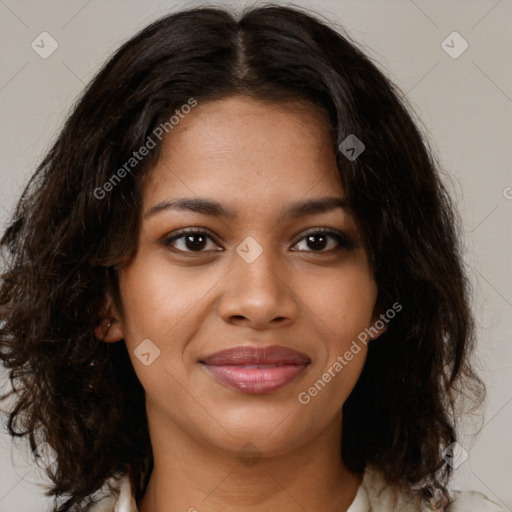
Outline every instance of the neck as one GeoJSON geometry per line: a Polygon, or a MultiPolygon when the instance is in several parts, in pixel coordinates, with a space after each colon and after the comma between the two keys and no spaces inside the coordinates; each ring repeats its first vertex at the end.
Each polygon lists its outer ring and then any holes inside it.
{"type": "Polygon", "coordinates": [[[176,511],[193,512],[256,512],[282,510],[294,512],[334,510],[345,512],[354,499],[363,476],[352,472],[341,461],[341,413],[323,433],[292,450],[270,456],[248,446],[239,453],[203,444],[162,418],[153,417],[149,424],[154,457],[154,465],[146,493],[139,505],[140,512],[172,512],[176,511]]]}

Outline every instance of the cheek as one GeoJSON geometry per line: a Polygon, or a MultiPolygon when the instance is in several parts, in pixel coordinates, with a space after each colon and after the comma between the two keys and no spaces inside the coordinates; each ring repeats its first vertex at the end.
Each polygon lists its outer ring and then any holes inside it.
{"type": "Polygon", "coordinates": [[[220,276],[215,273],[201,272],[201,279],[193,276],[193,269],[175,268],[165,262],[165,258],[141,254],[130,267],[120,272],[119,285],[124,308],[123,332],[130,359],[139,380],[150,397],[161,396],[177,405],[186,398],[179,383],[186,379],[183,355],[187,345],[201,326],[202,304],[208,304],[209,293],[214,291],[220,276]],[[150,352],[149,364],[137,356],[150,352]]]}
{"type": "Polygon", "coordinates": [[[366,328],[371,324],[377,297],[377,286],[368,267],[364,263],[345,268],[337,272],[318,276],[311,283],[308,279],[305,314],[318,318],[328,337],[329,352],[334,349],[341,350],[354,339],[366,328]]]}
{"type": "Polygon", "coordinates": [[[174,339],[174,344],[181,339],[178,335],[187,325],[188,317],[193,317],[202,300],[207,300],[208,292],[214,288],[219,276],[203,273],[200,280],[193,277],[193,269],[174,268],[161,262],[165,258],[144,258],[142,254],[135,263],[120,276],[120,290],[125,312],[123,327],[127,344],[132,345],[146,338],[153,339],[160,347],[168,346],[170,338],[174,339]]]}
{"type": "Polygon", "coordinates": [[[344,270],[315,280],[315,286],[311,286],[308,295],[308,306],[305,310],[311,317],[314,328],[319,338],[316,352],[317,362],[305,384],[299,399],[300,404],[308,403],[309,412],[321,419],[332,414],[339,410],[356,384],[365,362],[367,353],[367,345],[358,338],[372,322],[377,294],[377,286],[370,271],[364,263],[351,266],[349,271],[347,266],[344,270]]]}

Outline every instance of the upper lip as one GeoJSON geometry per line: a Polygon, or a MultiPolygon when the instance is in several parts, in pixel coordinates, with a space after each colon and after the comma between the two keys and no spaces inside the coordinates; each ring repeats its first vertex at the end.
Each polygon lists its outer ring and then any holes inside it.
{"type": "Polygon", "coordinates": [[[200,362],[209,365],[217,366],[230,365],[266,365],[273,364],[277,365],[294,364],[298,365],[307,364],[311,362],[309,357],[304,353],[279,345],[264,346],[244,345],[219,351],[207,357],[200,360],[200,362]]]}

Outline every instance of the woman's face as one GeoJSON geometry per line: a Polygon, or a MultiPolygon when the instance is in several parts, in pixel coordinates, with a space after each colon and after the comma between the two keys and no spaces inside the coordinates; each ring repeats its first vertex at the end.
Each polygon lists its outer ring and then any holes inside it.
{"type": "Polygon", "coordinates": [[[296,103],[274,105],[239,96],[200,104],[173,128],[163,145],[161,158],[143,186],[143,222],[135,259],[119,273],[123,318],[116,311],[118,332],[124,337],[135,371],[146,392],[146,408],[151,429],[173,431],[213,447],[236,452],[249,441],[262,453],[277,454],[292,449],[330,429],[339,437],[342,405],[355,385],[367,356],[365,346],[327,382],[307,401],[304,395],[374,320],[377,287],[353,217],[342,205],[344,195],[326,122],[321,115],[296,103]],[[325,208],[316,207],[328,198],[340,200],[325,208]],[[179,233],[185,229],[202,234],[179,233]],[[231,348],[233,352],[212,356],[231,348]],[[181,207],[169,206],[179,200],[181,207]],[[317,232],[327,229],[335,234],[317,232]],[[276,350],[260,351],[271,346],[276,350]]]}

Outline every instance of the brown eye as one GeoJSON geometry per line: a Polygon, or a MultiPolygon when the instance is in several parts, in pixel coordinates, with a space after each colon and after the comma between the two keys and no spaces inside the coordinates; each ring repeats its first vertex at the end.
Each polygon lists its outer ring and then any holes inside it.
{"type": "Polygon", "coordinates": [[[351,249],[355,248],[355,243],[345,234],[327,228],[323,228],[312,231],[302,238],[296,245],[302,244],[303,248],[298,250],[308,252],[326,252],[331,253],[343,249],[351,249]]]}
{"type": "MultiPolygon", "coordinates": [[[[162,242],[165,247],[170,247],[174,250],[184,252],[205,252],[204,250],[208,245],[208,241],[214,242],[212,238],[209,234],[203,231],[195,230],[183,230],[167,238],[162,242]]],[[[214,243],[215,247],[219,247],[218,246],[214,243]]]]}

